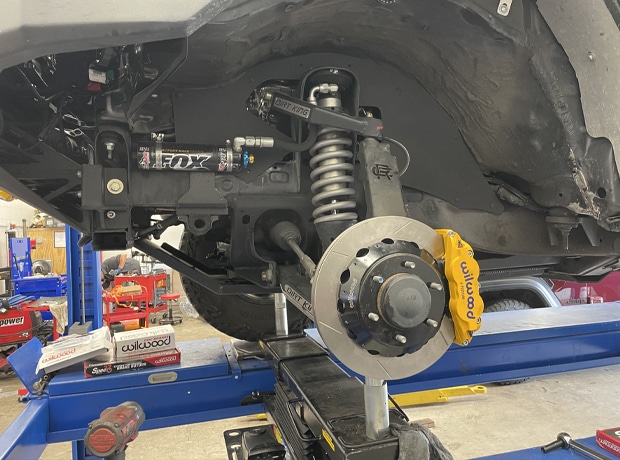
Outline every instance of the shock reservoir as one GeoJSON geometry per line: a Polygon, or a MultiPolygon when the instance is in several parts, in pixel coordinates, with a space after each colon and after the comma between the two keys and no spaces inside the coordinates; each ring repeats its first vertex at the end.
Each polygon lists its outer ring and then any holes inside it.
{"type": "Polygon", "coordinates": [[[138,168],[146,170],[161,170],[194,171],[224,173],[231,173],[246,168],[254,162],[254,156],[245,151],[234,151],[230,143],[223,145],[208,145],[165,142],[156,140],[149,142],[142,142],[138,144],[137,153],[138,168]]]}

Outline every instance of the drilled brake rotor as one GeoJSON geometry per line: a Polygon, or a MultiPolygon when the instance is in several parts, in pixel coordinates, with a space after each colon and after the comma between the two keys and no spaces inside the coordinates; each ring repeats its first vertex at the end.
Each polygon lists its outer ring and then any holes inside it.
{"type": "MultiPolygon", "coordinates": [[[[444,249],[442,237],[431,228],[420,222],[405,217],[387,216],[365,220],[344,231],[328,248],[319,262],[313,282],[312,297],[316,325],[322,338],[331,352],[346,366],[355,372],[365,376],[388,380],[401,379],[419,373],[437,361],[447,350],[455,339],[454,328],[451,319],[444,315],[434,335],[420,347],[410,348],[410,351],[399,356],[389,356],[369,350],[366,343],[362,343],[351,334],[351,330],[344,324],[341,298],[343,282],[342,275],[350,269],[355,259],[362,249],[380,245],[382,241],[389,240],[410,243],[429,254],[433,260],[443,259],[444,249]]],[[[386,273],[386,282],[394,278],[395,273],[386,273]]],[[[412,288],[417,292],[421,292],[414,282],[412,288]]],[[[394,337],[399,332],[394,327],[394,337]]],[[[413,281],[414,275],[409,275],[413,281]]]]}

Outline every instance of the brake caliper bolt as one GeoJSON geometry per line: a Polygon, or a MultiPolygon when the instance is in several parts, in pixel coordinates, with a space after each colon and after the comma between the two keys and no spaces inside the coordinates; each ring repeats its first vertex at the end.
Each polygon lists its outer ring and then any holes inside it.
{"type": "Polygon", "coordinates": [[[368,314],[368,317],[371,321],[376,322],[379,320],[379,315],[375,313],[372,312],[368,314]]]}
{"type": "Polygon", "coordinates": [[[429,286],[430,288],[434,290],[441,291],[443,290],[443,285],[440,283],[435,282],[431,282],[429,286]]]}
{"type": "Polygon", "coordinates": [[[427,318],[429,319],[426,319],[425,324],[431,327],[435,328],[439,326],[439,323],[435,320],[431,318],[427,318]]]}
{"type": "Polygon", "coordinates": [[[397,334],[395,337],[396,340],[402,344],[405,344],[407,342],[407,338],[404,336],[400,334],[397,334]]]}
{"type": "Polygon", "coordinates": [[[405,268],[414,269],[416,265],[414,262],[410,261],[407,261],[403,263],[403,265],[405,268]]]}
{"type": "Polygon", "coordinates": [[[378,276],[373,276],[372,280],[377,283],[382,284],[384,281],[383,277],[376,275],[378,276]]]}

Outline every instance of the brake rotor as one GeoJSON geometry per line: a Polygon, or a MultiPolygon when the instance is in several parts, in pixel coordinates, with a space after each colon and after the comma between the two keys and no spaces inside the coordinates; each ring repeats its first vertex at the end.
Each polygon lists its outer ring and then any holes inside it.
{"type": "Polygon", "coordinates": [[[434,284],[435,292],[427,286],[442,279],[433,266],[434,261],[442,259],[444,255],[443,239],[435,230],[418,221],[404,217],[386,216],[365,220],[344,231],[330,245],[319,262],[313,279],[312,298],[316,326],[327,347],[342,363],[353,371],[364,376],[387,380],[401,379],[419,373],[437,361],[453,343],[455,336],[452,320],[445,314],[445,298],[441,285],[434,284]],[[420,324],[434,325],[435,329],[420,339],[420,324]],[[404,308],[404,299],[413,299],[408,308],[404,308]],[[369,313],[376,301],[376,317],[369,313]],[[406,264],[403,253],[407,254],[408,268],[399,268],[406,264]],[[357,320],[351,320],[354,309],[357,313],[357,320]],[[438,299],[444,299],[438,311],[438,299]],[[421,323],[421,318],[429,318],[427,323],[421,323]],[[367,316],[377,324],[368,323],[367,316]],[[375,274],[383,271],[383,277],[375,274]],[[368,337],[360,333],[363,329],[368,337]],[[387,338],[386,331],[392,334],[387,338]]]}

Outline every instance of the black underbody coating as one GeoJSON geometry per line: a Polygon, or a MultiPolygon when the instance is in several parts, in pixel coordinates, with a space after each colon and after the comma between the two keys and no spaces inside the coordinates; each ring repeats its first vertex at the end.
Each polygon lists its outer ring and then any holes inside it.
{"type": "MultiPolygon", "coordinates": [[[[189,254],[211,275],[272,290],[278,285],[277,265],[298,263],[296,258],[269,241],[268,231],[280,218],[297,223],[302,236],[301,248],[317,261],[322,251],[309,216],[312,210],[307,153],[292,154],[285,149],[256,149],[254,165],[225,177],[203,172],[138,171],[132,144],[150,140],[150,132],[164,133],[166,142],[220,144],[236,136],[285,136],[246,111],[245,101],[253,89],[269,79],[295,83],[315,67],[337,67],[352,72],[359,81],[359,105],[376,112],[384,122],[385,134],[405,144],[411,154],[411,166],[401,179],[410,216],[435,227],[452,227],[477,250],[481,260],[506,260],[505,269],[511,270],[509,255],[531,256],[530,265],[543,267],[540,274],[599,276],[615,267],[620,249],[620,182],[610,141],[589,136],[584,126],[578,82],[567,57],[532,0],[514,0],[507,18],[497,14],[497,0],[429,0],[388,2],[377,0],[309,0],[278,3],[264,0],[205,2],[204,14],[187,21],[188,38],[182,38],[177,25],[148,34],[136,18],[132,36],[119,21],[102,17],[82,52],[68,38],[85,33],[82,26],[72,29],[50,22],[50,43],[31,48],[56,55],[5,69],[0,75],[0,187],[90,235],[97,249],[121,248],[158,231],[151,216],[177,217],[168,223],[185,223],[187,231],[208,241],[201,253],[189,254]],[[89,85],[88,69],[94,62],[117,72],[112,82],[95,89],[89,85]],[[105,186],[118,177],[126,186],[114,195],[105,186]],[[538,256],[555,256],[553,264],[537,264],[538,256]],[[148,37],[164,40],[150,43],[148,37]]],[[[363,192],[356,183],[358,214],[364,218],[363,192]]],[[[37,58],[25,45],[19,54],[24,60],[37,58]]],[[[405,158],[396,146],[391,149],[402,165],[405,158]]]]}

